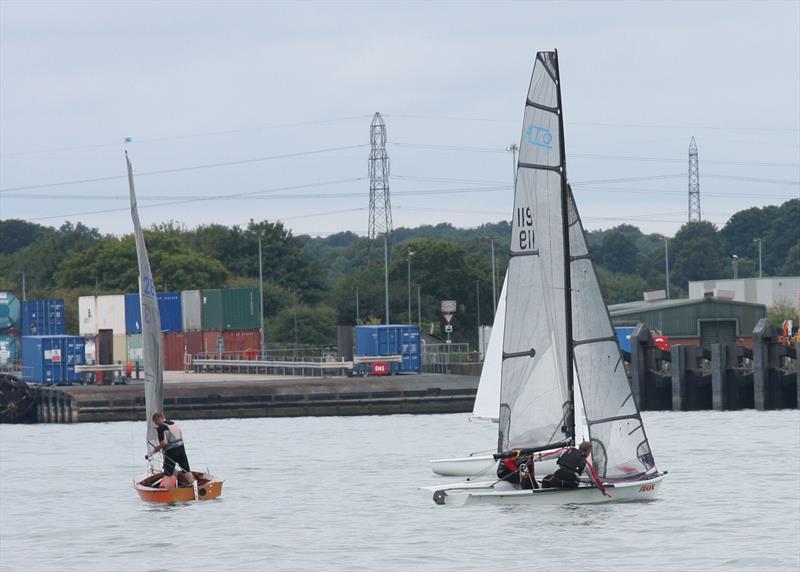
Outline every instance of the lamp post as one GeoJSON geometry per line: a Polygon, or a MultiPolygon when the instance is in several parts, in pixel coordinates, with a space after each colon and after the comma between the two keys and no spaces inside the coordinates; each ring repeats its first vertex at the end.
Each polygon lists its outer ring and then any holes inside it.
{"type": "Polygon", "coordinates": [[[418,326],[421,332],[421,285],[417,283],[417,294],[418,316],[418,326]]]}
{"type": "Polygon", "coordinates": [[[666,293],[667,299],[670,299],[670,292],[669,269],[669,261],[668,242],[668,238],[664,236],[665,253],[665,257],[666,293]]]}
{"type": "Polygon", "coordinates": [[[514,184],[516,187],[517,177],[517,162],[516,158],[517,152],[519,148],[517,144],[510,144],[505,150],[512,152],[513,168],[513,176],[514,184]]]}
{"type": "Polygon", "coordinates": [[[411,317],[411,259],[416,253],[409,248],[407,251],[408,275],[408,323],[411,323],[412,318],[411,317]]]}
{"type": "Polygon", "coordinates": [[[263,359],[263,353],[265,349],[265,335],[263,323],[263,318],[264,314],[263,309],[263,297],[264,299],[263,285],[262,238],[261,233],[259,233],[258,238],[259,271],[259,280],[260,302],[259,306],[260,310],[260,319],[259,323],[262,359],[263,359]]]}
{"type": "Polygon", "coordinates": [[[495,259],[494,238],[493,236],[487,235],[482,238],[490,240],[491,248],[492,281],[493,309],[493,319],[496,315],[497,300],[496,289],[496,266],[495,259]]]}
{"type": "Polygon", "coordinates": [[[480,331],[481,327],[480,314],[480,280],[476,278],[476,302],[477,314],[478,344],[479,352],[481,351],[480,344],[480,331]]]}
{"type": "Polygon", "coordinates": [[[758,243],[758,250],[759,272],[759,278],[763,277],[762,276],[762,239],[760,238],[755,238],[754,241],[758,243]]]}
{"type": "Polygon", "coordinates": [[[388,269],[388,232],[384,234],[384,252],[385,274],[385,324],[390,324],[389,307],[389,292],[388,269]]]}
{"type": "Polygon", "coordinates": [[[738,279],[738,256],[734,253],[731,258],[732,258],[733,278],[734,280],[738,279]]]}
{"type": "Polygon", "coordinates": [[[355,292],[355,296],[356,318],[356,325],[360,325],[360,319],[359,298],[359,293],[358,286],[354,286],[355,292]]]}

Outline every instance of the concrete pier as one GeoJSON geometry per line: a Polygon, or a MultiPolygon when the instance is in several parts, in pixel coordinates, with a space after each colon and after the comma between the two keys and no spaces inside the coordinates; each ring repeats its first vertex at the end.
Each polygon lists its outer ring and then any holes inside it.
{"type": "MultiPolygon", "coordinates": [[[[225,379],[190,381],[192,374],[186,374],[187,381],[164,383],[164,407],[167,414],[180,419],[360,415],[376,415],[402,413],[458,413],[472,410],[478,383],[477,377],[449,375],[411,375],[359,378],[262,378],[244,375],[228,375],[225,379]]],[[[123,421],[139,421],[145,418],[144,393],[142,383],[132,383],[128,385],[47,387],[40,388],[37,393],[37,418],[38,422],[61,423],[123,421]]]]}

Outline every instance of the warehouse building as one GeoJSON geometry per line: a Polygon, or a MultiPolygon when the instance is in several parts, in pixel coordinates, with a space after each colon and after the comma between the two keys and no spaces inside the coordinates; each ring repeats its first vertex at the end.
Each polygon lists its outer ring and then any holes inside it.
{"type": "Polygon", "coordinates": [[[671,345],[698,345],[708,349],[715,343],[733,343],[752,348],[752,332],[759,319],[766,317],[766,305],[709,297],[697,299],[685,299],[629,302],[610,306],[609,311],[614,326],[632,326],[639,322],[646,324],[652,330],[657,330],[667,337],[671,345]]]}
{"type": "Polygon", "coordinates": [[[778,303],[787,303],[796,307],[800,307],[800,277],[796,276],[788,277],[772,277],[692,281],[688,282],[690,299],[700,299],[710,294],[718,297],[725,296],[737,301],[762,304],[768,307],[778,303]]]}

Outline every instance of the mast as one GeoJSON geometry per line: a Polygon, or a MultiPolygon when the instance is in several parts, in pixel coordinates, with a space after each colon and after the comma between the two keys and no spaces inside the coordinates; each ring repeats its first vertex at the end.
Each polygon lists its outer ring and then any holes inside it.
{"type": "Polygon", "coordinates": [[[571,275],[571,259],[569,241],[569,210],[568,206],[569,198],[567,179],[562,96],[560,77],[560,69],[557,50],[554,50],[555,58],[556,83],[559,131],[560,172],[561,176],[561,202],[564,272],[565,333],[566,368],[569,408],[565,422],[566,435],[573,445],[575,444],[575,410],[574,387],[574,362],[571,275]]]}

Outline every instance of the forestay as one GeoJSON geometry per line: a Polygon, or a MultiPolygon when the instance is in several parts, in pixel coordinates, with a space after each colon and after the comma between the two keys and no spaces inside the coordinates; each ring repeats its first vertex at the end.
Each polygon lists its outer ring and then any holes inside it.
{"type": "Polygon", "coordinates": [[[592,457],[596,471],[606,480],[635,478],[656,468],[643,425],[624,367],[621,354],[588,250],[581,221],[570,188],[569,197],[569,215],[573,328],[573,342],[576,376],[582,396],[584,411],[593,448],[592,457]]]}
{"type": "Polygon", "coordinates": [[[571,407],[567,378],[566,315],[562,210],[562,179],[565,175],[560,149],[559,106],[557,87],[558,71],[555,52],[540,52],[535,62],[525,110],[515,191],[503,346],[498,447],[501,451],[516,448],[544,450],[562,445],[568,438],[567,417],[571,407]]]}
{"type": "Polygon", "coordinates": [[[131,208],[139,271],[139,287],[142,323],[143,364],[147,429],[147,442],[152,445],[157,443],[156,431],[151,419],[154,412],[163,410],[163,382],[160,317],[156,297],[156,292],[138,213],[131,163],[126,153],[131,208]]]}

